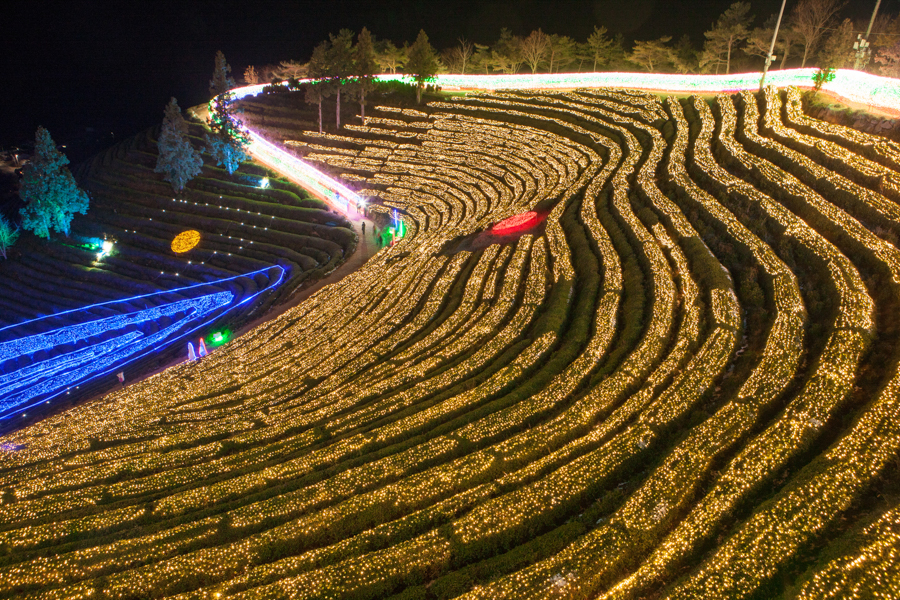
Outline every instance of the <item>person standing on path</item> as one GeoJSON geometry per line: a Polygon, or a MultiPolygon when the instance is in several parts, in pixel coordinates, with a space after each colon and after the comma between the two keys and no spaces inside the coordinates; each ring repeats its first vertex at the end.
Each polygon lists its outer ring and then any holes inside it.
{"type": "Polygon", "coordinates": [[[363,236],[365,234],[366,224],[364,220],[361,225],[362,232],[363,236]]]}

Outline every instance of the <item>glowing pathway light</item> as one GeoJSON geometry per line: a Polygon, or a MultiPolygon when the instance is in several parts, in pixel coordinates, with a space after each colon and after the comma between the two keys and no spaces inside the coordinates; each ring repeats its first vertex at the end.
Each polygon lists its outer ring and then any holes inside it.
{"type": "Polygon", "coordinates": [[[189,336],[212,321],[249,302],[264,292],[275,288],[283,281],[285,273],[281,266],[273,266],[234,277],[84,307],[34,319],[0,329],[0,358],[0,420],[5,419],[66,393],[68,389],[117,371],[138,359],[189,336]],[[263,273],[268,273],[268,282],[265,287],[243,298],[236,298],[232,292],[220,291],[222,284],[240,278],[250,278],[263,273]],[[35,334],[16,335],[22,330],[33,331],[35,323],[43,322],[46,332],[35,334]],[[123,310],[122,314],[97,318],[98,306],[105,312],[123,310]],[[164,301],[173,294],[183,297],[176,301],[164,301]],[[148,308],[134,310],[135,304],[150,304],[148,308]],[[77,324],[53,327],[55,322],[68,323],[73,321],[77,324]],[[142,327],[151,322],[157,323],[157,329],[142,327]],[[194,298],[182,298],[194,294],[194,298]],[[47,353],[41,358],[39,352],[47,353]]]}
{"type": "Polygon", "coordinates": [[[365,203],[360,196],[339,182],[316,169],[290,153],[265,139],[255,131],[249,130],[250,137],[249,152],[260,162],[270,167],[321,197],[348,216],[355,212],[357,206],[361,206],[365,203]]]}

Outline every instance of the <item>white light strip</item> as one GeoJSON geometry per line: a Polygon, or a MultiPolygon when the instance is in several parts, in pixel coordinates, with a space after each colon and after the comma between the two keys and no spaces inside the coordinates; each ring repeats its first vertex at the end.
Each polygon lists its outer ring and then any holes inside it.
{"type": "MultiPolygon", "coordinates": [[[[757,72],[725,75],[694,75],[606,72],[602,73],[583,73],[470,75],[448,74],[437,75],[435,83],[445,89],[495,90],[500,89],[555,89],[612,87],[642,89],[678,93],[711,93],[758,89],[761,73],[757,72]]],[[[834,70],[835,79],[823,85],[822,89],[850,101],[900,114],[900,80],[847,69],[834,70]]],[[[779,87],[794,86],[812,89],[816,68],[769,70],[766,83],[779,87]]],[[[232,90],[237,98],[261,93],[265,83],[232,90]]],[[[385,81],[410,79],[404,74],[381,74],[376,78],[385,81]]]]}
{"type": "Polygon", "coordinates": [[[265,139],[257,132],[249,130],[250,138],[249,151],[257,160],[282,174],[322,198],[348,216],[356,213],[358,205],[365,205],[363,198],[339,182],[311,166],[292,154],[265,139]]]}

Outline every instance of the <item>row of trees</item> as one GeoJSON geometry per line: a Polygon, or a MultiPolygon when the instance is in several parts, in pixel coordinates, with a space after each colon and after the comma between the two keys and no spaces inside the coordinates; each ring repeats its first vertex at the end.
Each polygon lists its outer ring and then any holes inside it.
{"type": "MultiPolygon", "coordinates": [[[[721,14],[705,33],[702,46],[697,47],[686,34],[673,43],[672,36],[636,41],[629,51],[621,34],[613,36],[605,27],[597,26],[583,43],[565,35],[549,34],[539,29],[522,38],[504,28],[494,44],[484,45],[460,38],[456,46],[431,55],[437,63],[434,67],[434,73],[453,73],[588,72],[602,70],[643,70],[657,72],[702,73],[729,73],[738,68],[755,69],[766,56],[774,33],[776,16],[772,15],[757,26],[750,2],[740,1],[733,4],[721,14]]],[[[783,68],[790,62],[802,67],[812,64],[822,67],[845,68],[854,65],[853,44],[858,34],[864,32],[867,23],[838,18],[847,0],[801,0],[790,4],[780,27],[775,49],[778,68],[783,68]]],[[[246,84],[312,76],[326,64],[324,78],[340,78],[340,65],[346,66],[353,34],[343,30],[322,44],[308,64],[289,61],[263,67],[250,66],[243,72],[246,84]]],[[[365,29],[356,45],[365,53],[365,72],[417,74],[421,69],[422,33],[413,44],[398,46],[388,40],[377,40],[365,29]]],[[[866,68],[889,76],[900,67],[900,17],[883,16],[876,19],[870,41],[875,59],[866,68]]]]}
{"type": "MultiPolygon", "coordinates": [[[[215,65],[208,89],[213,97],[208,123],[210,130],[205,136],[205,151],[231,174],[245,161],[250,158],[247,152],[249,136],[241,121],[237,119],[232,105],[233,95],[230,90],[237,85],[230,75],[231,69],[222,52],[218,51],[215,57],[215,65]]],[[[157,142],[158,156],[155,172],[162,174],[164,180],[168,181],[176,193],[182,191],[185,185],[201,172],[203,163],[200,153],[190,142],[188,128],[176,99],[172,97],[165,109],[161,130],[157,142]]]]}
{"type": "MultiPolygon", "coordinates": [[[[374,38],[367,28],[363,28],[353,43],[354,32],[344,29],[316,46],[309,62],[305,67],[305,76],[312,81],[306,86],[306,100],[319,106],[319,130],[322,131],[322,103],[325,98],[334,96],[336,100],[336,126],[340,129],[340,109],[342,92],[359,102],[361,118],[365,118],[366,95],[374,89],[374,78],[381,70],[374,38]]],[[[411,75],[416,85],[417,102],[421,102],[421,94],[427,82],[432,80],[442,66],[424,31],[420,31],[415,42],[404,50],[403,62],[407,74],[411,75]]]]}

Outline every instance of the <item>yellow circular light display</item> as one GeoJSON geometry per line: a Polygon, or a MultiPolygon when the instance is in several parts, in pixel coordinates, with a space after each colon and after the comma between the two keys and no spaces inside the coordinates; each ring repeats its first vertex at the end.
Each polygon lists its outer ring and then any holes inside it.
{"type": "Polygon", "coordinates": [[[195,230],[188,230],[177,235],[173,240],[171,246],[172,250],[177,253],[184,253],[194,248],[199,243],[201,236],[199,232],[195,230]]]}

